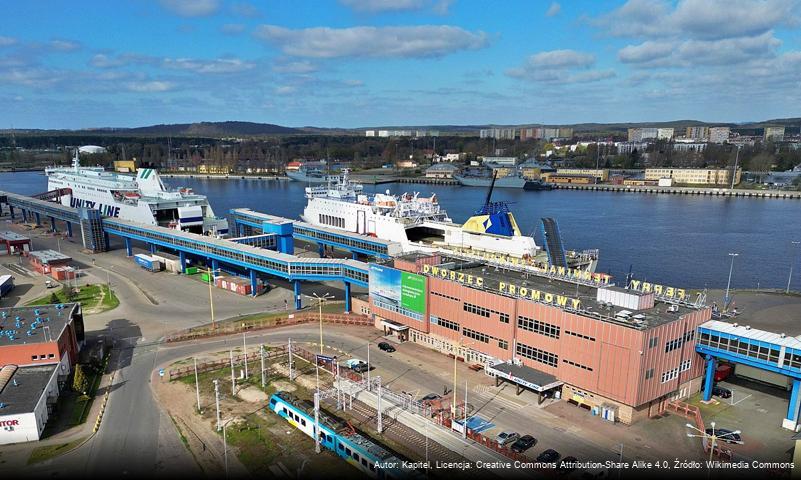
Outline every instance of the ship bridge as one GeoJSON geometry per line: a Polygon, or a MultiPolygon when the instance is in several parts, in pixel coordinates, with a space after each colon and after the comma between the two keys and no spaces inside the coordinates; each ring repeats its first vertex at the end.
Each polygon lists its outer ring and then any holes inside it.
{"type": "Polygon", "coordinates": [[[402,254],[402,247],[400,243],[350,232],[314,225],[309,223],[271,215],[242,208],[229,210],[234,220],[240,236],[250,233],[271,233],[296,239],[317,243],[320,256],[324,257],[324,247],[338,248],[352,253],[354,260],[358,254],[384,259],[402,254]]]}

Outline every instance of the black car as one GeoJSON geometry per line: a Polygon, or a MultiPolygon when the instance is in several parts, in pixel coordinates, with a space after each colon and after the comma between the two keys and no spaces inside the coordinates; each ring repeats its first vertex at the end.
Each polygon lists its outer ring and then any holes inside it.
{"type": "Polygon", "coordinates": [[[524,435],[514,442],[510,448],[513,451],[517,453],[521,453],[536,445],[537,441],[533,436],[529,435],[524,435]]]}
{"type": "Polygon", "coordinates": [[[382,342],[378,343],[378,348],[383,351],[390,353],[394,352],[396,351],[395,347],[390,344],[387,342],[382,342]]]}
{"type": "Polygon", "coordinates": [[[732,391],[724,387],[717,386],[713,386],[712,391],[712,395],[715,396],[722,398],[730,398],[732,395],[732,391]]]}
{"type": "Polygon", "coordinates": [[[715,429],[709,428],[706,431],[707,435],[714,435],[718,437],[718,441],[734,444],[742,444],[743,442],[740,434],[728,429],[718,428],[715,429]]]}
{"type": "Polygon", "coordinates": [[[556,462],[560,458],[560,454],[556,451],[552,449],[547,449],[539,455],[536,459],[539,462],[556,462]]]}
{"type": "Polygon", "coordinates": [[[576,470],[576,467],[570,465],[578,461],[576,457],[568,456],[563,458],[561,462],[558,464],[556,469],[558,474],[564,475],[568,474],[576,470]]]}
{"type": "Polygon", "coordinates": [[[443,397],[435,393],[429,393],[421,398],[421,401],[430,401],[437,400],[443,397]]]}

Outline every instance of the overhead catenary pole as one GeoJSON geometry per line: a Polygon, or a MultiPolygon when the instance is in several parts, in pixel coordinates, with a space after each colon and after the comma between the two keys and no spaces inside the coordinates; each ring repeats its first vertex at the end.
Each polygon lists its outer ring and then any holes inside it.
{"type": "Polygon", "coordinates": [[[234,368],[233,353],[231,348],[229,351],[230,359],[231,377],[232,395],[235,395],[235,379],[234,368]]]}
{"type": "Polygon", "coordinates": [[[243,357],[244,367],[244,376],[246,380],[248,377],[247,354],[246,345],[246,335],[244,331],[243,334],[243,351],[244,359],[243,357]]]}
{"type": "Polygon", "coordinates": [[[223,426],[223,430],[224,452],[224,461],[226,478],[229,478],[228,459],[227,444],[226,427],[228,422],[226,422],[223,426]]]}
{"type": "Polygon", "coordinates": [[[219,382],[216,378],[213,382],[215,391],[216,418],[217,425],[216,428],[218,432],[221,427],[220,407],[219,394],[219,382]]]}
{"type": "Polygon", "coordinates": [[[194,373],[196,386],[197,406],[198,412],[200,412],[201,408],[199,386],[198,374],[196,357],[193,357],[194,367],[194,373]]]}
{"type": "Polygon", "coordinates": [[[315,428],[315,450],[318,454],[321,452],[320,439],[319,409],[320,403],[320,399],[319,388],[314,394],[314,406],[315,428]]]}
{"type": "Polygon", "coordinates": [[[367,349],[367,372],[366,370],[367,378],[367,390],[371,392],[370,371],[370,343],[368,340],[367,349]]]}
{"type": "Polygon", "coordinates": [[[379,376],[377,379],[378,386],[377,384],[377,431],[379,434],[383,432],[382,409],[381,401],[382,393],[381,377],[379,376]]]}
{"type": "Polygon", "coordinates": [[[294,380],[293,373],[292,349],[292,344],[291,339],[290,337],[288,340],[288,346],[289,368],[289,377],[290,381],[294,380]]]}
{"type": "Polygon", "coordinates": [[[468,420],[467,413],[467,409],[468,381],[469,380],[465,379],[464,406],[464,414],[462,438],[466,440],[467,424],[467,418],[468,420]]]}
{"type": "Polygon", "coordinates": [[[264,350],[263,343],[260,347],[261,372],[261,384],[262,388],[265,388],[266,384],[265,372],[264,359],[264,350]]]}

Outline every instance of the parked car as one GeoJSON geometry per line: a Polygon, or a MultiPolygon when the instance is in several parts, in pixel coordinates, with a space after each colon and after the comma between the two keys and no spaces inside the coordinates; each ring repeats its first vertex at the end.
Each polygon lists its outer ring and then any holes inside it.
{"type": "Polygon", "coordinates": [[[732,396],[732,392],[728,388],[717,386],[713,386],[712,391],[712,395],[715,396],[722,398],[729,398],[732,396]]]}
{"type": "Polygon", "coordinates": [[[561,455],[556,451],[552,449],[547,449],[540,454],[536,459],[539,462],[554,462],[558,461],[561,455]]]}
{"type": "Polygon", "coordinates": [[[732,444],[742,444],[743,442],[740,434],[728,429],[718,428],[713,429],[709,427],[706,431],[707,435],[713,435],[717,436],[719,441],[732,444]]]}
{"type": "Polygon", "coordinates": [[[440,399],[442,396],[435,393],[429,393],[421,398],[422,403],[423,402],[428,402],[440,399]]]}
{"type": "Polygon", "coordinates": [[[496,440],[500,446],[505,446],[513,443],[517,441],[520,437],[517,432],[508,432],[504,431],[497,435],[496,440]]]}
{"type": "Polygon", "coordinates": [[[561,475],[566,475],[571,473],[576,470],[576,467],[569,465],[578,461],[576,457],[568,456],[563,458],[561,462],[557,466],[556,472],[561,475]]]}
{"type": "Polygon", "coordinates": [[[396,350],[394,346],[387,342],[381,342],[379,343],[378,344],[378,348],[383,351],[390,353],[395,352],[396,350]]]}
{"type": "Polygon", "coordinates": [[[513,451],[517,453],[522,453],[537,444],[537,440],[533,436],[529,435],[524,435],[514,442],[510,448],[513,451]]]}
{"type": "Polygon", "coordinates": [[[728,364],[720,364],[717,368],[714,374],[714,380],[717,382],[722,381],[729,377],[733,372],[733,367],[728,364]]]}
{"type": "Polygon", "coordinates": [[[368,364],[362,360],[355,358],[353,358],[346,361],[345,365],[353,371],[359,373],[366,372],[369,368],[368,364]]]}

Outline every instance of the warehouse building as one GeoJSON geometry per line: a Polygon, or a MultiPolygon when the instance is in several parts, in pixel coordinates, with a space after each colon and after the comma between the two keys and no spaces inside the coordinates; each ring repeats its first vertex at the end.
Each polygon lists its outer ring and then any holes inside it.
{"type": "Polygon", "coordinates": [[[84,341],[84,328],[80,304],[57,304],[33,307],[5,308],[0,309],[0,444],[38,440],[56,404],[59,394],[78,359],[78,353],[84,341]]]}
{"type": "Polygon", "coordinates": [[[692,303],[683,289],[633,281],[628,289],[611,286],[607,279],[582,272],[554,269],[538,274],[522,271],[512,266],[500,266],[438,254],[410,254],[384,263],[371,265],[369,307],[378,327],[388,333],[464,359],[468,363],[485,366],[486,373],[542,395],[558,396],[583,408],[610,411],[615,419],[628,423],[662,413],[669,401],[687,397],[700,390],[703,362],[694,349],[696,327],[711,318],[711,309],[692,303]]]}

